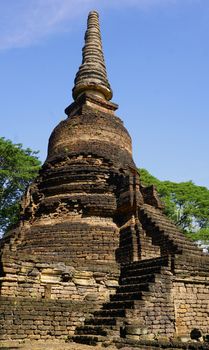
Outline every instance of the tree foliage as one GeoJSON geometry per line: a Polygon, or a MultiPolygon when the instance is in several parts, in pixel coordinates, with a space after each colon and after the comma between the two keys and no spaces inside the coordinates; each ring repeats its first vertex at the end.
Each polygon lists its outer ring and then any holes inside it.
{"type": "Polygon", "coordinates": [[[6,138],[0,138],[0,233],[2,233],[9,229],[11,226],[15,225],[19,217],[20,204],[20,199],[24,192],[26,188],[37,175],[39,169],[41,164],[37,157],[37,153],[28,148],[24,150],[21,144],[14,144],[9,140],[4,139],[6,138]]]}
{"type": "Polygon", "coordinates": [[[153,184],[157,189],[162,201],[165,206],[165,214],[172,219],[176,224],[181,229],[188,235],[195,240],[200,240],[209,243],[209,190],[205,187],[195,185],[192,181],[177,183],[169,181],[161,181],[154,177],[146,169],[140,169],[140,176],[142,183],[146,186],[153,184]]]}

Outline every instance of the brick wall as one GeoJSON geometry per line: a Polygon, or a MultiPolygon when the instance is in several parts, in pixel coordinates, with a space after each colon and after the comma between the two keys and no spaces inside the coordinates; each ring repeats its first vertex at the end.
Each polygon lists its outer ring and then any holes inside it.
{"type": "Polygon", "coordinates": [[[91,310],[99,305],[91,301],[80,302],[76,301],[54,301],[23,299],[0,297],[0,317],[1,321],[0,336],[0,340],[15,340],[32,339],[36,340],[43,339],[43,340],[55,338],[63,339],[67,339],[68,335],[72,335],[76,327],[80,325],[86,317],[91,315],[91,310]]]}
{"type": "Polygon", "coordinates": [[[202,283],[194,280],[192,281],[177,280],[174,284],[173,289],[173,293],[175,308],[176,330],[178,334],[186,334],[190,333],[193,328],[200,328],[203,333],[209,332],[209,318],[208,314],[209,306],[209,280],[207,284],[202,281],[202,283]]]}
{"type": "Polygon", "coordinates": [[[174,274],[175,278],[173,282],[173,286],[172,291],[175,308],[176,330],[177,334],[189,334],[193,328],[199,328],[204,333],[209,333],[209,316],[208,312],[209,308],[209,280],[208,261],[207,257],[198,259],[187,256],[177,256],[174,265],[174,274]]]}

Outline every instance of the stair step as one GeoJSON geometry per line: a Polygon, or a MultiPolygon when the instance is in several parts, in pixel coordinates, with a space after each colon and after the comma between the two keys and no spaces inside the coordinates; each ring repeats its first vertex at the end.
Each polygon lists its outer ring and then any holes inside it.
{"type": "Polygon", "coordinates": [[[91,345],[96,346],[100,341],[100,343],[106,340],[106,337],[102,336],[95,336],[89,335],[85,334],[87,335],[77,335],[72,337],[71,339],[76,343],[91,345]]]}
{"type": "Polygon", "coordinates": [[[107,316],[112,317],[125,317],[125,309],[100,309],[102,310],[95,311],[94,314],[95,317],[109,317],[107,316]]]}
{"type": "Polygon", "coordinates": [[[122,272],[125,271],[129,271],[133,269],[135,270],[137,268],[142,269],[146,269],[146,268],[155,266],[156,267],[167,266],[168,264],[168,258],[167,256],[163,256],[163,257],[147,259],[134,262],[133,262],[130,264],[122,267],[122,272]]]}
{"type": "Polygon", "coordinates": [[[120,284],[121,285],[125,286],[126,285],[132,285],[148,282],[154,282],[156,277],[155,274],[147,274],[149,275],[133,276],[121,277],[120,284]]]}
{"type": "Polygon", "coordinates": [[[140,283],[138,284],[130,284],[122,285],[118,287],[117,286],[116,293],[117,295],[122,293],[128,293],[145,291],[149,291],[152,284],[150,283],[140,283]]]}
{"type": "Polygon", "coordinates": [[[113,301],[119,301],[136,300],[141,300],[142,292],[141,290],[141,292],[137,292],[121,293],[117,293],[113,295],[110,295],[110,300],[113,301]]]}
{"type": "Polygon", "coordinates": [[[145,267],[139,268],[139,267],[137,268],[125,271],[122,272],[121,275],[122,278],[127,277],[131,277],[138,276],[136,277],[146,276],[152,274],[159,273],[161,272],[161,268],[163,265],[161,266],[155,266],[144,268],[145,267]]]}
{"type": "Polygon", "coordinates": [[[83,336],[81,335],[102,336],[107,338],[112,337],[118,337],[120,333],[120,330],[122,323],[120,323],[116,326],[111,326],[103,325],[99,326],[95,325],[88,326],[90,325],[85,325],[77,328],[75,332],[75,336],[79,335],[83,336]]]}
{"type": "Polygon", "coordinates": [[[94,335],[107,336],[107,332],[103,327],[99,326],[88,325],[84,325],[76,328],[75,335],[90,335],[88,334],[94,335]]]}
{"type": "Polygon", "coordinates": [[[134,301],[132,300],[126,300],[124,301],[111,301],[104,304],[103,308],[106,310],[112,309],[110,310],[117,309],[133,309],[134,307],[134,301]]]}
{"type": "Polygon", "coordinates": [[[98,325],[115,326],[117,323],[117,318],[111,317],[95,317],[93,318],[92,318],[85,320],[85,325],[93,325],[100,326],[98,325]]]}

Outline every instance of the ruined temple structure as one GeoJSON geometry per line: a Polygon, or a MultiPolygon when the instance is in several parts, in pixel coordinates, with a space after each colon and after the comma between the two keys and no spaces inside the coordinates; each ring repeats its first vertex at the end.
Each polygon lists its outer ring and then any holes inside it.
{"type": "Polygon", "coordinates": [[[46,339],[71,340],[76,342],[92,344],[109,342],[138,344],[138,348],[145,349],[148,341],[153,344],[162,341],[166,342],[189,339],[192,330],[199,329],[203,335],[209,332],[208,308],[209,294],[209,258],[179,231],[176,226],[163,214],[163,207],[153,186],[142,187],[137,169],[132,157],[131,139],[120,118],[114,114],[118,106],[111,101],[112,91],[107,77],[103,53],[97,12],[91,11],[88,17],[82,63],[76,75],[73,91],[74,102],[64,110],[68,117],[59,123],[50,136],[47,157],[36,180],[28,189],[22,201],[21,219],[17,227],[6,234],[1,241],[0,286],[0,340],[46,339]]]}

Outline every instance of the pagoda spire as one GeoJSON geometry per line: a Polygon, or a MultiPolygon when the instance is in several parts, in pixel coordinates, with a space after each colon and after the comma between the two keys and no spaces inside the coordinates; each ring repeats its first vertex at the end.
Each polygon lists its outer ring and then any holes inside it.
{"type": "Polygon", "coordinates": [[[85,35],[85,43],[82,52],[82,63],[76,75],[72,92],[74,100],[84,92],[89,92],[102,98],[109,101],[112,97],[112,91],[109,82],[108,82],[105,64],[102,46],[101,36],[99,22],[99,14],[95,11],[91,11],[88,16],[87,25],[87,29],[85,35]]]}

